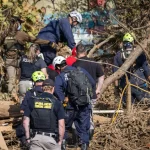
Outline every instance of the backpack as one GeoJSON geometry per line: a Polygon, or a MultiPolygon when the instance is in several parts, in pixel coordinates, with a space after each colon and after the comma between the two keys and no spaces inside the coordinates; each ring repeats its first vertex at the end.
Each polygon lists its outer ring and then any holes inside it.
{"type": "Polygon", "coordinates": [[[77,69],[73,70],[67,71],[68,82],[67,87],[67,91],[68,97],[70,102],[78,106],[82,106],[90,104],[91,99],[92,95],[93,97],[92,86],[88,78],[85,73],[81,70],[82,69],[78,67],[77,69]]]}

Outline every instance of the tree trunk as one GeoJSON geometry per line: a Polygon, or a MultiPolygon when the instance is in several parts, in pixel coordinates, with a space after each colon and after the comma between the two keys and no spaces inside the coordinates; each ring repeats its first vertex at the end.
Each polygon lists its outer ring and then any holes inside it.
{"type": "MultiPolygon", "coordinates": [[[[114,73],[105,80],[103,86],[101,90],[101,93],[103,93],[110,84],[119,79],[127,72],[124,71],[127,71],[133,63],[134,63],[138,56],[141,56],[139,55],[143,52],[140,46],[138,45],[135,50],[131,53],[129,57],[121,67],[114,73]]],[[[145,50],[149,41],[150,43],[150,35],[149,38],[144,40],[144,41],[141,42],[141,44],[145,50]]]]}
{"type": "Polygon", "coordinates": [[[127,109],[126,107],[127,111],[127,114],[130,114],[131,110],[132,103],[131,92],[131,86],[132,85],[128,84],[127,91],[127,109]]]}
{"type": "Polygon", "coordinates": [[[127,114],[130,114],[131,110],[132,101],[131,103],[132,99],[131,92],[131,87],[127,74],[125,74],[126,78],[126,82],[128,85],[126,92],[127,90],[127,98],[126,102],[127,108],[126,106],[127,112],[127,114]]]}
{"type": "Polygon", "coordinates": [[[0,104],[0,119],[6,118],[13,117],[21,116],[20,111],[20,105],[15,105],[13,102],[9,101],[1,101],[0,104]]]}
{"type": "Polygon", "coordinates": [[[91,58],[92,56],[96,51],[97,50],[103,45],[109,41],[111,39],[115,37],[115,35],[110,35],[109,37],[102,42],[97,45],[93,45],[95,46],[89,51],[88,57],[91,58]]]}

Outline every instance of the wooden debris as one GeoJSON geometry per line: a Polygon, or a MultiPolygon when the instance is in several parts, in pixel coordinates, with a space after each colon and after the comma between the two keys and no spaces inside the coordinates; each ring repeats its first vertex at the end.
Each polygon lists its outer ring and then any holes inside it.
{"type": "Polygon", "coordinates": [[[134,108],[130,114],[126,115],[126,113],[120,114],[114,124],[105,124],[96,126],[95,133],[92,141],[91,142],[90,150],[148,150],[144,148],[149,146],[150,136],[150,129],[148,123],[149,113],[143,113],[141,108],[134,108]]]}
{"type": "Polygon", "coordinates": [[[10,126],[0,126],[0,132],[3,132],[6,131],[4,132],[8,131],[12,131],[13,129],[12,130],[12,125],[8,125],[10,126]]]}
{"type": "Polygon", "coordinates": [[[97,115],[94,115],[93,118],[94,122],[99,122],[100,124],[109,123],[110,123],[111,119],[111,118],[101,116],[97,115]]]}
{"type": "Polygon", "coordinates": [[[2,134],[0,130],[0,148],[4,150],[8,150],[8,148],[6,144],[2,134]]]}
{"type": "Polygon", "coordinates": [[[13,105],[15,104],[11,101],[0,101],[0,119],[12,117],[16,117],[19,116],[17,117],[21,116],[20,111],[20,105],[13,105]]]}

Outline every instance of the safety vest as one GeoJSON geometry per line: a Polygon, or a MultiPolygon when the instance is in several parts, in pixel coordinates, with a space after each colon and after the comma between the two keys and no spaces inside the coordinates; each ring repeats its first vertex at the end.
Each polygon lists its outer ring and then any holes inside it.
{"type": "Polygon", "coordinates": [[[55,133],[56,129],[56,120],[57,122],[56,116],[55,116],[53,111],[54,105],[55,104],[53,99],[48,98],[36,97],[32,97],[34,98],[34,108],[32,112],[31,111],[31,116],[30,121],[31,119],[30,127],[35,131],[40,131],[44,132],[55,133]]]}

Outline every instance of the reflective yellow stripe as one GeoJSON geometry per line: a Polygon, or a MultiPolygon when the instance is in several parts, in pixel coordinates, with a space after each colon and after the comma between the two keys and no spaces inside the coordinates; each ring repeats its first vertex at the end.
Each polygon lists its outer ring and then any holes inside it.
{"type": "Polygon", "coordinates": [[[35,106],[33,107],[38,108],[43,108],[43,103],[41,102],[35,102],[35,106]]]}
{"type": "Polygon", "coordinates": [[[44,103],[44,107],[43,105],[44,108],[51,109],[52,108],[52,104],[50,103],[44,103]]]}
{"type": "Polygon", "coordinates": [[[51,109],[52,107],[52,103],[47,103],[39,102],[35,102],[34,108],[40,108],[51,109]]]}

